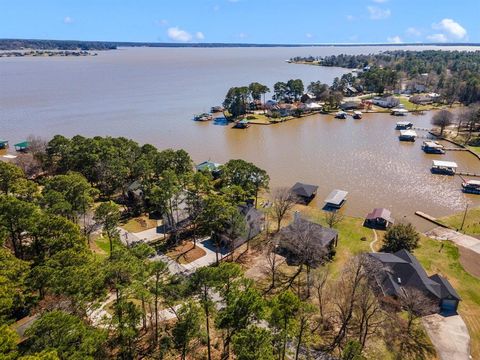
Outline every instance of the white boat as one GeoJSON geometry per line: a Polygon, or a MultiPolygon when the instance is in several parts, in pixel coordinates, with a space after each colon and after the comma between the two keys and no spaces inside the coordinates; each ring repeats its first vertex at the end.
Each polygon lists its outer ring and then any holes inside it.
{"type": "Polygon", "coordinates": [[[362,112],[360,111],[354,111],[353,114],[353,118],[356,119],[362,119],[362,112]]]}
{"type": "Polygon", "coordinates": [[[335,118],[342,119],[346,119],[347,117],[347,113],[343,111],[340,111],[335,114],[335,118]]]}
{"type": "Polygon", "coordinates": [[[467,193],[476,194],[480,194],[480,180],[466,180],[466,181],[462,183],[462,188],[463,192],[467,193]]]}
{"type": "Polygon", "coordinates": [[[411,129],[413,127],[413,123],[412,123],[408,121],[401,121],[396,123],[396,129],[399,130],[404,130],[411,129]]]}

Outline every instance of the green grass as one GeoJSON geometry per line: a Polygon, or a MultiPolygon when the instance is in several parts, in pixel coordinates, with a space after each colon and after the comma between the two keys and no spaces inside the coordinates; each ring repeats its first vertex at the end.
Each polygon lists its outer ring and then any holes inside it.
{"type": "Polygon", "coordinates": [[[409,99],[404,97],[398,97],[400,104],[402,104],[405,108],[406,109],[410,111],[423,111],[430,110],[436,108],[436,106],[434,105],[417,105],[409,101],[409,99]]]}
{"type": "Polygon", "coordinates": [[[480,279],[476,278],[465,271],[459,261],[460,256],[458,249],[453,243],[445,241],[443,249],[439,252],[441,246],[440,242],[422,236],[421,245],[414,253],[417,258],[429,274],[439,273],[448,279],[459,294],[462,299],[459,308],[459,312],[467,325],[471,339],[471,348],[473,359],[480,359],[480,279]]]}
{"type": "Polygon", "coordinates": [[[468,146],[469,149],[478,154],[480,154],[480,146],[468,146]]]}
{"type": "MultiPolygon", "coordinates": [[[[463,232],[470,235],[476,236],[480,235],[480,207],[468,209],[465,221],[462,231],[463,232]]],[[[460,229],[464,215],[464,211],[452,215],[438,219],[443,223],[455,229],[460,229]]]]}
{"type": "Polygon", "coordinates": [[[103,237],[104,236],[98,236],[94,241],[95,244],[100,251],[96,251],[94,252],[103,257],[106,257],[110,255],[110,245],[108,239],[103,237]]]}

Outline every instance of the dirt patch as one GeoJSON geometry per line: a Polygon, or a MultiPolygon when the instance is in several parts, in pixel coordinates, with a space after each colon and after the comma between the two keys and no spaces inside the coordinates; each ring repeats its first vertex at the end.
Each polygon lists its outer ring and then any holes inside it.
{"type": "Polygon", "coordinates": [[[158,226],[158,221],[153,219],[151,219],[146,216],[138,216],[140,217],[133,218],[129,220],[125,223],[121,225],[122,228],[127,231],[132,233],[136,233],[140,232],[154,228],[158,226]]]}
{"type": "Polygon", "coordinates": [[[480,266],[477,265],[480,263],[480,255],[477,253],[471,250],[461,246],[458,247],[460,254],[460,262],[463,267],[467,272],[476,277],[480,279],[480,266]]]}
{"type": "Polygon", "coordinates": [[[192,262],[206,255],[205,251],[199,247],[194,247],[194,244],[191,242],[186,242],[181,244],[165,253],[164,254],[181,264],[187,264],[192,262]]]}

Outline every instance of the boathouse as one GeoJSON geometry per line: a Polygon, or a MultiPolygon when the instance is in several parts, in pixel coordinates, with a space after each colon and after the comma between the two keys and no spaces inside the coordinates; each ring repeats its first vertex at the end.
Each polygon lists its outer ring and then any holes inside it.
{"type": "Polygon", "coordinates": [[[394,224],[394,221],[389,210],[385,208],[376,208],[367,215],[363,226],[376,229],[386,230],[390,226],[394,224]]]}
{"type": "Polygon", "coordinates": [[[455,175],[456,171],[458,167],[457,163],[449,161],[447,161],[433,160],[432,165],[431,172],[435,174],[451,175],[455,175]]]}
{"type": "Polygon", "coordinates": [[[15,144],[14,145],[16,151],[19,152],[23,151],[27,151],[30,145],[31,144],[27,141],[25,141],[15,144]]]}
{"type": "Polygon", "coordinates": [[[319,186],[297,182],[290,190],[291,193],[297,198],[297,202],[300,203],[307,204],[311,202],[316,195],[319,186]]]}
{"type": "Polygon", "coordinates": [[[325,200],[325,208],[337,208],[335,209],[341,208],[344,204],[346,202],[348,193],[347,191],[335,189],[328,196],[325,200]]]}
{"type": "Polygon", "coordinates": [[[400,130],[399,140],[402,141],[409,141],[414,142],[417,136],[417,133],[413,130],[400,130]]]}
{"type": "Polygon", "coordinates": [[[444,146],[437,142],[433,141],[424,141],[422,145],[422,149],[425,153],[432,154],[445,154],[444,146]]]}
{"type": "Polygon", "coordinates": [[[412,123],[408,121],[401,121],[396,123],[396,129],[399,130],[404,130],[411,129],[413,127],[413,123],[412,123]]]}

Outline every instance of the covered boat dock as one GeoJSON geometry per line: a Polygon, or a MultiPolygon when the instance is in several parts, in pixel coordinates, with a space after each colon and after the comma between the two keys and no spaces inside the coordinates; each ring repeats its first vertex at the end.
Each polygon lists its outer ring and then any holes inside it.
{"type": "Polygon", "coordinates": [[[335,209],[341,208],[344,204],[346,202],[348,193],[347,191],[335,189],[329,194],[325,200],[326,205],[325,206],[325,207],[330,208],[337,208],[335,209]]]}
{"type": "Polygon", "coordinates": [[[18,152],[27,151],[30,145],[31,144],[27,141],[25,141],[15,144],[14,145],[16,151],[18,152]]]}
{"type": "Polygon", "coordinates": [[[433,160],[431,171],[432,173],[436,174],[451,175],[455,175],[456,171],[458,167],[457,163],[449,161],[445,161],[433,160]]]}
{"type": "Polygon", "coordinates": [[[399,140],[402,141],[409,141],[414,142],[417,136],[417,133],[413,130],[400,130],[399,140]]]}
{"type": "Polygon", "coordinates": [[[9,144],[8,141],[9,140],[0,140],[0,149],[7,149],[9,144]]]}
{"type": "Polygon", "coordinates": [[[434,154],[445,154],[445,151],[444,146],[439,143],[435,141],[424,141],[422,145],[422,149],[425,153],[434,154]]]}

